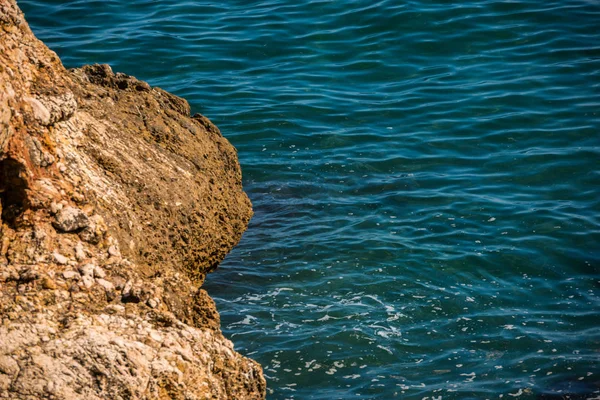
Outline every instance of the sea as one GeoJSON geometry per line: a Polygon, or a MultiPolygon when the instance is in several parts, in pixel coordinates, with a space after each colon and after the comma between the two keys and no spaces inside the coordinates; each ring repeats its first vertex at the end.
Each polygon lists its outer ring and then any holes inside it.
{"type": "Polygon", "coordinates": [[[436,2],[421,0],[19,0],[34,33],[61,57],[66,68],[101,62],[187,99],[193,110],[210,118],[238,150],[244,185],[256,212],[242,241],[203,285],[217,303],[225,336],[234,341],[236,350],[262,364],[268,383],[267,399],[597,399],[600,381],[600,0],[471,0],[436,2]]]}

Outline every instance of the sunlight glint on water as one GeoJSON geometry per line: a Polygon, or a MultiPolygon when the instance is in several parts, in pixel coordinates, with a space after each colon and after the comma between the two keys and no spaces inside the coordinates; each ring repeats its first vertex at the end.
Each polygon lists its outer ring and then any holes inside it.
{"type": "Polygon", "coordinates": [[[59,54],[68,68],[99,61],[187,98],[193,110],[209,116],[238,149],[246,187],[256,213],[241,243],[204,285],[220,308],[224,332],[241,352],[261,362],[269,379],[269,399],[461,399],[508,398],[533,399],[555,388],[591,392],[599,385],[599,344],[600,128],[600,5],[593,1],[474,1],[438,5],[423,1],[228,1],[213,3],[194,1],[19,1],[35,33],[59,54]]]}

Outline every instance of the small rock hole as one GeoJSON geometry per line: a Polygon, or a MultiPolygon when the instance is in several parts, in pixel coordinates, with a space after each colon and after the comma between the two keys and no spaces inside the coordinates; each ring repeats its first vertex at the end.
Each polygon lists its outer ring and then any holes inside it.
{"type": "Polygon", "coordinates": [[[128,84],[127,80],[120,80],[118,81],[117,82],[117,87],[122,90],[123,90],[127,89],[129,85],[128,84]]]}
{"type": "Polygon", "coordinates": [[[133,294],[126,294],[128,295],[123,295],[121,298],[121,302],[124,303],[140,303],[141,301],[141,299],[137,296],[133,294]]]}
{"type": "Polygon", "coordinates": [[[10,159],[0,160],[0,201],[1,219],[13,228],[17,220],[27,208],[27,186],[26,181],[22,178],[23,166],[14,160],[10,159]]]}

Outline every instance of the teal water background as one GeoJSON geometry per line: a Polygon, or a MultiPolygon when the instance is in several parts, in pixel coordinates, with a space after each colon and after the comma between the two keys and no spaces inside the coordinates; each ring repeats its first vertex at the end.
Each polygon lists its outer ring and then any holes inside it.
{"type": "Polygon", "coordinates": [[[233,340],[237,350],[261,362],[268,378],[269,399],[465,399],[506,398],[533,399],[552,388],[570,386],[589,392],[600,380],[600,3],[592,0],[508,1],[472,0],[461,2],[334,0],[190,1],[114,0],[92,1],[23,0],[19,3],[37,36],[59,54],[67,67],[100,62],[186,98],[194,110],[211,118],[238,150],[246,189],[256,213],[242,241],[205,285],[220,309],[224,334],[233,340]]]}

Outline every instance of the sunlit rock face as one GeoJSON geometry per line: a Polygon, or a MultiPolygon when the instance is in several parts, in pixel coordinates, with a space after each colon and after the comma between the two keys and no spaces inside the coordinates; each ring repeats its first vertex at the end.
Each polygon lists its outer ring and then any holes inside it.
{"type": "Polygon", "coordinates": [[[236,151],[208,119],[198,114],[192,117],[186,101],[129,76],[113,72],[108,65],[95,65],[67,71],[56,54],[33,36],[14,0],[0,0],[0,319],[0,398],[123,399],[249,399],[264,398],[266,386],[260,365],[234,352],[232,343],[222,336],[215,304],[201,287],[205,274],[213,270],[239,240],[252,214],[251,205],[243,190],[236,151]]]}

